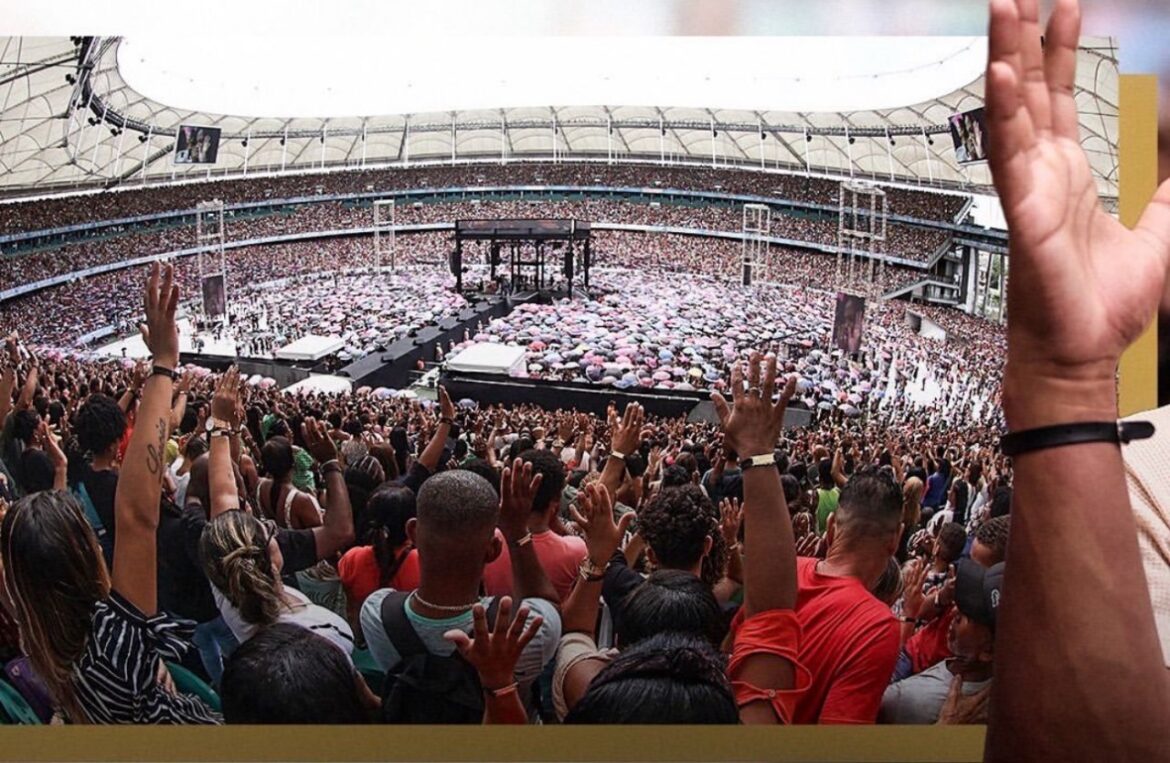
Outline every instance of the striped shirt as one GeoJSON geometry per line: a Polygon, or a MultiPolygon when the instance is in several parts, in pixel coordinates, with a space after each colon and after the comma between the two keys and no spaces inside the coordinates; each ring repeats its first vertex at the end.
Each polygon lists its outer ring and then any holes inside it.
{"type": "Polygon", "coordinates": [[[222,721],[198,699],[188,695],[171,693],[157,680],[163,659],[179,660],[189,647],[192,626],[162,614],[148,617],[116,592],[111,590],[109,598],[96,604],[92,615],[90,637],[81,656],[73,665],[72,682],[77,701],[93,724],[214,724],[222,721]]]}

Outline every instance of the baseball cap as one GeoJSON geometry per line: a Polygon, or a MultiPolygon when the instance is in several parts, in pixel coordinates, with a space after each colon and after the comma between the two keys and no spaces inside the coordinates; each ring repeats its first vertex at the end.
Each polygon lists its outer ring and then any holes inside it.
{"type": "Polygon", "coordinates": [[[961,613],[973,621],[994,628],[998,609],[1000,604],[1005,563],[1001,562],[987,568],[970,559],[962,559],[957,568],[955,595],[956,603],[961,613]]]}

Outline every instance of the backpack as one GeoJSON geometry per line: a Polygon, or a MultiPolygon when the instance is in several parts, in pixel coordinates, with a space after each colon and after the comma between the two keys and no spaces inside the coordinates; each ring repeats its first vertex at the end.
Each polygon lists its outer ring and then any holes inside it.
{"type": "MultiPolygon", "coordinates": [[[[476,669],[456,651],[448,656],[432,654],[420,639],[407,617],[405,607],[410,593],[395,591],[385,597],[380,608],[384,630],[400,656],[400,661],[387,673],[382,694],[382,722],[394,724],[478,724],[483,722],[484,704],[481,685],[476,669]]],[[[494,627],[499,597],[493,599],[486,613],[489,628],[494,627]]]]}

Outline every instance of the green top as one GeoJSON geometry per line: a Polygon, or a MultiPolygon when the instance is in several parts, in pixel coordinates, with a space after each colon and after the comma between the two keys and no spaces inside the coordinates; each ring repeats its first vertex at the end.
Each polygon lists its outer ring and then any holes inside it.
{"type": "Polygon", "coordinates": [[[817,492],[818,496],[818,503],[816,513],[817,534],[824,534],[826,530],[828,517],[837,510],[840,492],[839,488],[835,487],[829,490],[818,488],[817,492]]]}

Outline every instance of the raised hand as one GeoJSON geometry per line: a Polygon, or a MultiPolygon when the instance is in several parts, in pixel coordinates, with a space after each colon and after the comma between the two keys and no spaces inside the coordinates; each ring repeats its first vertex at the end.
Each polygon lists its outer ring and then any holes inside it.
{"type": "Polygon", "coordinates": [[[560,441],[567,444],[572,439],[574,432],[574,422],[572,416],[565,416],[558,422],[557,429],[557,436],[560,441]]]}
{"type": "Polygon", "coordinates": [[[827,543],[825,539],[815,534],[810,532],[798,540],[795,545],[795,550],[796,556],[807,557],[824,558],[827,552],[827,543]]]}
{"type": "Polygon", "coordinates": [[[48,419],[42,419],[38,426],[38,433],[42,446],[49,457],[55,469],[65,469],[67,466],[67,459],[58,442],[49,428],[48,419]]]}
{"type": "Polygon", "coordinates": [[[213,418],[228,422],[233,430],[238,429],[242,419],[242,410],[240,406],[241,386],[239,370],[233,365],[223,374],[218,383],[211,404],[211,413],[213,418]]]}
{"type": "Polygon", "coordinates": [[[1011,426],[1017,429],[1101,416],[1105,412],[1088,410],[1081,393],[1069,385],[1087,386],[1094,398],[1111,401],[1117,363],[1123,351],[1149,325],[1162,298],[1167,266],[1170,262],[1170,183],[1163,184],[1132,231],[1102,209],[1088,160],[1081,147],[1074,90],[1080,15],[1075,0],[1060,0],[1048,24],[1042,51],[1037,0],[992,0],[987,95],[990,165],[1010,231],[1008,359],[1004,406],[1011,426]],[[1067,400],[1051,392],[1068,391],[1067,400]]]}
{"type": "Polygon", "coordinates": [[[611,449],[627,456],[637,450],[640,444],[640,434],[644,417],[644,412],[642,406],[636,403],[629,403],[626,408],[623,416],[620,421],[616,421],[616,411],[613,416],[616,423],[612,426],[611,442],[611,449]]]}
{"type": "Polygon", "coordinates": [[[595,481],[577,493],[577,506],[570,506],[571,515],[584,537],[590,559],[595,566],[604,568],[618,548],[635,516],[633,512],[625,513],[618,522],[614,522],[612,500],[608,490],[595,481]]]}
{"type": "Polygon", "coordinates": [[[339,458],[339,453],[335,444],[329,435],[326,422],[316,420],[310,417],[305,419],[301,425],[301,433],[307,449],[312,456],[321,464],[339,458]]]}
{"type": "Polygon", "coordinates": [[[734,498],[724,498],[719,505],[721,518],[720,523],[720,530],[727,545],[734,545],[737,541],[739,528],[743,517],[743,509],[740,501],[734,498]]]}
{"type": "Polygon", "coordinates": [[[533,507],[534,498],[542,480],[542,474],[533,475],[532,465],[516,457],[510,468],[504,468],[501,479],[499,528],[508,542],[514,542],[524,537],[528,531],[528,519],[533,507]]]}
{"type": "Polygon", "coordinates": [[[718,392],[713,392],[712,397],[724,434],[725,446],[734,450],[741,459],[772,452],[782,431],[785,410],[795,391],[796,377],[787,380],[776,403],[771,402],[775,393],[776,371],[776,358],[772,354],[765,359],[757,352],[752,352],[748,361],[747,375],[748,389],[744,389],[745,374],[743,364],[738,362],[732,367],[731,388],[734,406],[729,406],[725,398],[718,392]],[[766,363],[761,380],[761,362],[766,363]]]}
{"type": "Polygon", "coordinates": [[[455,408],[444,386],[439,386],[438,391],[438,398],[441,420],[446,420],[453,421],[455,414],[455,408]]]}
{"type": "Polygon", "coordinates": [[[151,267],[145,294],[145,306],[146,322],[139,325],[139,329],[146,344],[152,355],[154,364],[172,369],[178,366],[179,349],[178,331],[175,316],[179,300],[179,289],[174,278],[174,268],[171,264],[161,268],[156,261],[151,267]]]}
{"type": "Polygon", "coordinates": [[[444,633],[445,639],[454,643],[461,656],[477,669],[482,686],[486,689],[495,690],[505,688],[514,683],[515,666],[523,650],[539,631],[543,622],[542,616],[538,615],[525,627],[530,610],[522,605],[513,620],[511,616],[512,598],[505,596],[500,601],[493,630],[488,630],[486,612],[482,604],[476,604],[473,609],[473,638],[459,629],[444,633]]]}
{"type": "Polygon", "coordinates": [[[903,600],[903,611],[907,616],[916,617],[923,607],[925,599],[924,586],[929,566],[919,559],[914,559],[907,563],[904,573],[903,600]]]}

